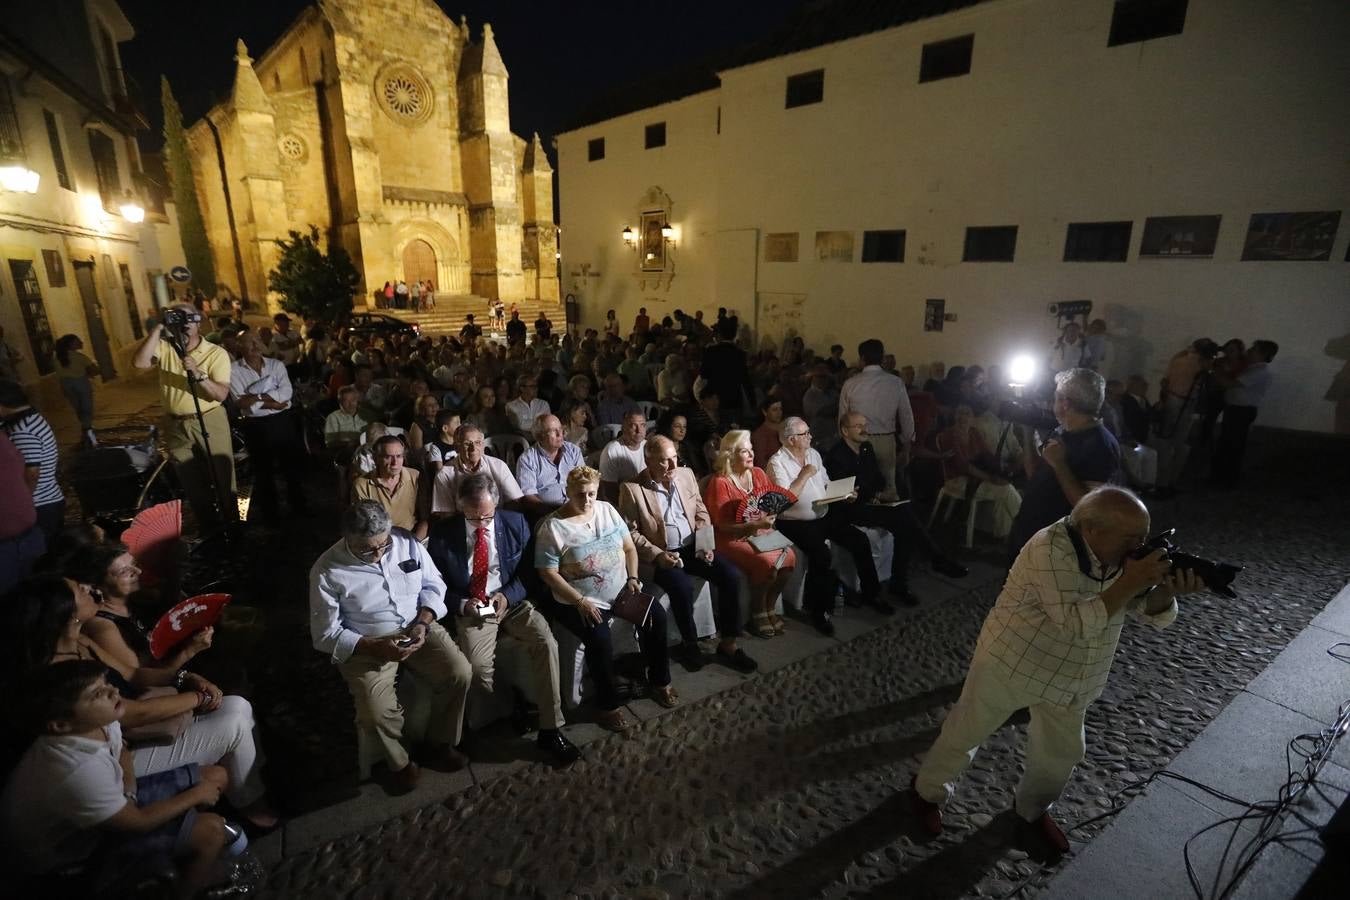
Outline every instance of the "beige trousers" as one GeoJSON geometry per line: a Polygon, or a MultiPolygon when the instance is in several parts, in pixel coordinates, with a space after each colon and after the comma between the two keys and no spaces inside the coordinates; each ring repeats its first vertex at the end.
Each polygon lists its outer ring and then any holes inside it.
{"type": "Polygon", "coordinates": [[[456,619],[456,642],[471,664],[474,684],[488,694],[493,691],[496,644],[499,632],[504,632],[522,644],[527,654],[533,685],[534,701],[539,709],[539,725],[541,729],[558,729],[564,724],[559,683],[558,648],[548,623],[526,599],[519,610],[510,613],[500,622],[461,616],[456,619]]]}
{"type": "Polygon", "coordinates": [[[358,652],[338,667],[355,702],[357,727],[371,730],[376,736],[391,772],[408,766],[409,756],[401,741],[404,715],[396,693],[396,676],[400,665],[406,665],[417,675],[421,685],[431,692],[428,738],[431,743],[453,746],[460,744],[467,697],[472,678],[472,668],[447,631],[437,623],[432,623],[423,646],[401,663],[380,660],[358,652]]]}
{"type": "Polygon", "coordinates": [[[1030,714],[1024,771],[1015,795],[1015,810],[1023,820],[1034,821],[1053,806],[1085,751],[1084,722],[1086,706],[1057,706],[1038,696],[1009,686],[996,671],[980,662],[978,655],[972,664],[959,699],[944,721],[940,735],[928,752],[916,776],[915,789],[921,798],[942,806],[952,795],[954,781],[973,761],[981,744],[1004,724],[1015,711],[1029,707],[1030,714]]]}
{"type": "Polygon", "coordinates": [[[870,438],[877,461],[883,476],[885,498],[894,499],[898,496],[896,479],[897,459],[897,434],[893,434],[871,436],[870,438]]]}
{"type": "MultiPolygon", "coordinates": [[[[194,414],[191,418],[166,417],[161,424],[164,441],[179,480],[203,530],[208,530],[220,524],[214,513],[211,500],[212,486],[200,423],[194,414]]],[[[210,459],[215,468],[221,491],[220,506],[226,522],[237,521],[236,483],[229,421],[224,406],[218,406],[203,413],[209,435],[210,459]]]]}

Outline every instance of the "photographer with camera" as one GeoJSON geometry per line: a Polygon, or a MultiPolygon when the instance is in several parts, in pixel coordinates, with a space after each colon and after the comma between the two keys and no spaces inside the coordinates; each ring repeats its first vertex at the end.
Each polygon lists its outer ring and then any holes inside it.
{"type": "Polygon", "coordinates": [[[1089,369],[1074,368],[1056,374],[1053,413],[1058,425],[1043,448],[1038,449],[1034,435],[1029,434],[1024,442],[1027,452],[1024,463],[1028,481],[1021,507],[1009,533],[1008,559],[1014,559],[1028,539],[1041,529],[1065,516],[1088,491],[1117,477],[1120,467],[1120,451],[1118,443],[1101,421],[1099,414],[1105,398],[1105,381],[1101,375],[1089,369]]]}
{"type": "Polygon", "coordinates": [[[1203,590],[1204,584],[1193,570],[1173,571],[1165,549],[1141,553],[1151,525],[1147,507],[1125,488],[1104,485],[1089,492],[1076,503],[1071,513],[1035,533],[1017,556],[1001,594],[985,620],[960,697],[914,779],[911,804],[924,830],[935,836],[943,830],[941,808],[951,796],[955,781],[972,761],[980,745],[1019,709],[1030,709],[1024,774],[1015,794],[1015,811],[1039,852],[1057,856],[1069,850],[1067,840],[1049,812],[1085,751],[1084,721],[1087,708],[1104,690],[1126,614],[1161,629],[1177,618],[1176,596],[1203,590]]]}
{"type": "Polygon", "coordinates": [[[237,520],[234,468],[229,423],[223,404],[230,392],[231,361],[224,348],[204,340],[200,333],[201,315],[192,305],[184,303],[165,309],[161,321],[151,329],[132,361],[137,369],[157,368],[164,418],[160,427],[176,473],[204,533],[237,520]]]}

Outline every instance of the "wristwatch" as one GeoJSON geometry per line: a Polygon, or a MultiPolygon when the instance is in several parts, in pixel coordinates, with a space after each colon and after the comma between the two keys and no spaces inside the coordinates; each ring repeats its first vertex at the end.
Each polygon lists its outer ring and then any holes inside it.
{"type": "Polygon", "coordinates": [[[175,673],[174,680],[174,689],[181,692],[183,689],[189,674],[186,669],[180,669],[175,673]]]}

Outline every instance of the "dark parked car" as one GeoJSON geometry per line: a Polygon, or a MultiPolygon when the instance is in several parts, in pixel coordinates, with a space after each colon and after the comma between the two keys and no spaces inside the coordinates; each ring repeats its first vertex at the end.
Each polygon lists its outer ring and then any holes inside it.
{"type": "Polygon", "coordinates": [[[353,313],[349,320],[348,331],[351,335],[366,337],[382,337],[398,334],[420,335],[420,326],[416,323],[403,320],[393,316],[379,313],[353,313]]]}

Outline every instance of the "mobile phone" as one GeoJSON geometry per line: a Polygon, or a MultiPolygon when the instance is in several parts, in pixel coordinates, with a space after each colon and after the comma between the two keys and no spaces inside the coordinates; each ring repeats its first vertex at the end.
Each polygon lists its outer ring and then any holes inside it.
{"type": "Polygon", "coordinates": [[[412,646],[415,642],[415,638],[409,635],[398,638],[395,645],[400,648],[406,648],[412,646]]]}

